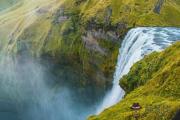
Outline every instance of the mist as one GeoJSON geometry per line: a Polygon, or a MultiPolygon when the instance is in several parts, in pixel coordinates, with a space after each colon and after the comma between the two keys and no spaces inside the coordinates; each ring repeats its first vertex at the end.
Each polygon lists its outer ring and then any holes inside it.
{"type": "Polygon", "coordinates": [[[42,65],[38,61],[26,56],[17,57],[7,56],[2,55],[0,59],[0,119],[7,120],[85,120],[86,116],[93,113],[93,106],[89,107],[77,102],[73,101],[71,88],[66,87],[60,87],[53,84],[53,76],[49,74],[47,68],[42,65]]]}

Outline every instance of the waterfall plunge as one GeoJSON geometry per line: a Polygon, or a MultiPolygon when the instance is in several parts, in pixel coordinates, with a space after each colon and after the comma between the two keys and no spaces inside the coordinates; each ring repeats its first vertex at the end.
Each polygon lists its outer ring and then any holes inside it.
{"type": "Polygon", "coordinates": [[[127,34],[123,42],[119,51],[119,54],[115,72],[114,74],[113,87],[107,94],[104,99],[102,103],[98,108],[97,111],[97,115],[105,109],[112,106],[117,103],[121,100],[125,93],[123,89],[119,86],[119,81],[123,76],[129,72],[132,65],[136,62],[140,60],[146,55],[150,54],[154,51],[160,51],[164,49],[170,45],[174,42],[178,40],[180,40],[180,28],[172,28],[148,27],[138,27],[140,28],[135,28],[130,30],[127,34]]]}
{"type": "Polygon", "coordinates": [[[8,55],[0,54],[0,120],[74,120],[84,120],[88,115],[93,113],[92,111],[93,105],[92,107],[86,106],[73,100],[73,94],[71,89],[65,85],[62,87],[51,85],[54,77],[48,72],[47,68],[36,59],[34,59],[28,56],[22,56],[8,55]]]}

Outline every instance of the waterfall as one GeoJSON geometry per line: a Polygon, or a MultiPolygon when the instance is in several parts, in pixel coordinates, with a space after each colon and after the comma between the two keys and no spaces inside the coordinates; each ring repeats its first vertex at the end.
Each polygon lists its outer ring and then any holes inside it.
{"type": "Polygon", "coordinates": [[[140,60],[146,55],[150,54],[154,51],[160,51],[164,49],[170,45],[174,42],[178,40],[180,40],[180,28],[176,28],[168,27],[164,28],[158,27],[140,27],[132,29],[127,33],[127,34],[123,41],[120,49],[117,63],[116,68],[113,79],[113,85],[112,89],[108,92],[100,106],[99,106],[97,110],[97,115],[105,109],[112,106],[117,103],[121,100],[125,93],[125,92],[119,85],[119,81],[123,76],[129,72],[132,65],[136,62],[140,60]]]}

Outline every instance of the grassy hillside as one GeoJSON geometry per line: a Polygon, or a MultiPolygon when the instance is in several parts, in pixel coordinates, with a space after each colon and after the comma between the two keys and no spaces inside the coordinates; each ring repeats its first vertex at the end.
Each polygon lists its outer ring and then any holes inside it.
{"type": "Polygon", "coordinates": [[[155,7],[158,5],[158,0],[86,0],[88,1],[83,0],[85,1],[82,5],[81,14],[82,12],[83,20],[87,20],[96,18],[97,20],[95,21],[104,22],[105,22],[105,17],[107,16],[106,12],[108,7],[112,10],[112,14],[110,19],[112,23],[112,24],[116,24],[120,22],[125,23],[130,27],[137,26],[180,26],[180,2],[177,0],[162,0],[160,1],[164,1],[159,13],[156,13],[155,7]]]}
{"type": "MultiPolygon", "coordinates": [[[[9,46],[13,47],[20,35],[23,34],[26,29],[34,29],[39,26],[39,30],[37,30],[38,37],[35,36],[35,41],[39,41],[41,35],[43,34],[44,38],[41,38],[41,43],[45,40],[48,33],[54,25],[52,23],[55,17],[62,16],[57,12],[62,12],[58,10],[61,8],[66,12],[66,16],[75,18],[79,22],[75,22],[77,28],[74,32],[86,33],[87,27],[88,25],[92,31],[94,25],[98,29],[102,29],[106,31],[114,31],[119,36],[123,36],[127,30],[120,30],[123,29],[127,29],[136,26],[180,26],[180,4],[179,0],[74,0],[38,0],[34,1],[22,0],[14,1],[16,0],[10,0],[6,1],[2,0],[0,2],[2,6],[7,6],[4,4],[8,4],[21,3],[16,6],[10,7],[8,10],[0,12],[0,29],[1,27],[0,34],[1,34],[0,39],[7,42],[10,41],[14,43],[14,44],[9,46]],[[160,10],[160,13],[155,13],[155,8],[158,4],[158,1],[164,1],[160,10]],[[46,26],[42,24],[48,24],[46,26]],[[120,33],[123,31],[123,34],[120,33]]],[[[65,23],[63,21],[63,25],[56,26],[62,34],[66,30],[72,28],[74,23],[68,18],[65,23]]],[[[56,47],[51,49],[55,52],[59,46],[59,41],[56,47]]],[[[35,52],[38,54],[39,50],[35,48],[33,52],[35,52]]],[[[37,47],[42,49],[42,44],[39,44],[37,47]]],[[[56,41],[52,41],[52,43],[56,41]]]]}
{"type": "MultiPolygon", "coordinates": [[[[27,0],[23,0],[22,3],[12,7],[7,10],[0,12],[0,48],[1,52],[0,54],[5,53],[16,55],[20,55],[27,54],[43,61],[48,62],[48,68],[51,63],[51,71],[57,78],[57,86],[65,83],[69,85],[77,91],[83,96],[87,96],[87,94],[91,94],[97,97],[101,97],[104,93],[106,89],[110,86],[116,58],[118,54],[118,49],[119,45],[116,40],[115,42],[104,38],[100,38],[96,39],[91,35],[87,36],[83,36],[85,31],[83,26],[81,26],[80,16],[79,10],[79,6],[76,6],[75,2],[71,0],[37,0],[31,1],[27,0]],[[89,41],[88,46],[85,46],[85,42],[81,39],[84,37],[89,41]],[[94,48],[98,51],[92,49],[94,48]]],[[[90,99],[87,102],[97,101],[94,99],[90,99]]]]}
{"type": "Polygon", "coordinates": [[[177,42],[172,46],[168,48],[164,51],[159,53],[155,52],[147,56],[142,60],[136,63],[131,69],[129,73],[122,78],[120,84],[127,92],[127,94],[123,100],[116,105],[106,110],[99,115],[90,117],[89,120],[132,120],[132,111],[130,107],[134,102],[138,102],[141,104],[142,108],[140,112],[141,114],[141,120],[169,120],[173,117],[176,112],[180,107],[180,70],[180,42],[177,42]]]}
{"type": "MultiPolygon", "coordinates": [[[[68,81],[72,88],[78,88],[78,92],[85,95],[92,94],[98,97],[104,94],[106,90],[110,88],[112,83],[112,78],[118,53],[119,47],[123,37],[130,28],[136,26],[180,26],[180,4],[178,0],[165,0],[160,12],[155,14],[154,9],[157,4],[158,6],[158,0],[19,0],[10,5],[9,2],[14,0],[1,0],[0,3],[7,4],[7,9],[3,8],[0,12],[0,49],[1,53],[5,53],[17,55],[27,54],[38,59],[51,61],[52,67],[52,73],[61,81],[57,81],[58,85],[68,81]]],[[[96,101],[93,97],[91,101],[96,101]]]]}

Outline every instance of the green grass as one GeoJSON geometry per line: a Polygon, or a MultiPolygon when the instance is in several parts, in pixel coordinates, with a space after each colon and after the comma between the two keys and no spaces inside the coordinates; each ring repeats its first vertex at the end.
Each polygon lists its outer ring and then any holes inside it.
{"type": "MultiPolygon", "coordinates": [[[[24,44],[26,49],[31,53],[31,55],[38,58],[46,55],[52,57],[52,62],[60,68],[55,69],[55,73],[60,76],[71,71],[74,76],[67,76],[72,83],[79,88],[85,89],[90,86],[94,87],[95,93],[99,92],[99,90],[104,92],[111,83],[112,77],[116,62],[120,40],[118,42],[106,39],[96,39],[99,46],[104,49],[107,55],[103,55],[97,52],[89,50],[86,48],[82,40],[82,36],[87,32],[86,27],[94,20],[96,25],[105,31],[108,30],[112,30],[113,32],[122,33],[120,37],[123,37],[128,29],[135,26],[173,26],[180,27],[180,4],[179,0],[166,0],[160,14],[156,14],[153,12],[154,6],[157,0],[83,0],[80,5],[76,5],[74,0],[23,0],[17,4],[10,5],[7,0],[6,1],[7,7],[2,11],[0,13],[0,49],[1,51],[17,53],[24,50],[24,44]],[[64,8],[65,14],[70,18],[63,23],[54,23],[54,19],[57,19],[59,14],[59,8],[64,8]],[[117,23],[124,23],[129,27],[122,30],[115,29],[117,23]],[[105,20],[107,13],[112,8],[112,14],[109,19],[110,25],[108,26],[105,20]],[[38,9],[48,9],[48,12],[41,14],[37,13],[38,9]],[[64,67],[64,72],[60,71],[61,67],[64,67]]],[[[140,79],[135,79],[127,86],[128,79],[124,81],[123,87],[129,92],[135,89],[139,84],[144,85],[149,79],[149,74],[145,73],[141,81],[137,81],[140,79]]],[[[151,95],[160,100],[162,99],[169,103],[177,103],[168,98],[167,101],[161,96],[151,95]]],[[[157,93],[164,90],[165,88],[169,90],[165,84],[164,88],[158,89],[157,93]]],[[[6,0],[0,0],[1,6],[5,7],[4,2],[6,0]]],[[[160,92],[162,95],[171,96],[166,93],[160,92]]],[[[156,67],[155,65],[152,71],[155,71],[156,67]]],[[[154,56],[158,55],[158,53],[154,53],[154,56]]],[[[175,93],[172,91],[173,93],[169,92],[169,94],[175,93]]],[[[128,109],[127,105],[125,109],[128,109]]],[[[139,99],[144,99],[143,97],[139,99]]]]}
{"type": "Polygon", "coordinates": [[[164,51],[159,53],[153,53],[147,56],[142,60],[138,62],[133,66],[128,74],[121,79],[121,85],[127,92],[127,93],[124,99],[113,107],[107,109],[98,116],[92,116],[88,119],[91,120],[133,120],[132,116],[132,112],[130,106],[135,102],[139,102],[143,108],[140,112],[141,116],[140,120],[170,120],[178,109],[180,108],[180,80],[179,82],[180,76],[180,42],[178,42],[172,46],[168,48],[164,51]]]}
{"type": "Polygon", "coordinates": [[[180,26],[180,4],[178,0],[166,0],[161,10],[161,13],[159,14],[154,13],[153,10],[157,0],[108,0],[100,0],[102,1],[96,0],[87,0],[87,2],[83,3],[81,11],[82,16],[84,21],[87,21],[92,19],[96,19],[96,21],[103,22],[104,17],[105,19],[104,12],[106,12],[106,7],[111,7],[112,9],[112,13],[111,20],[112,24],[115,24],[121,22],[128,24],[129,27],[133,27],[134,25],[139,26],[180,26]]]}

